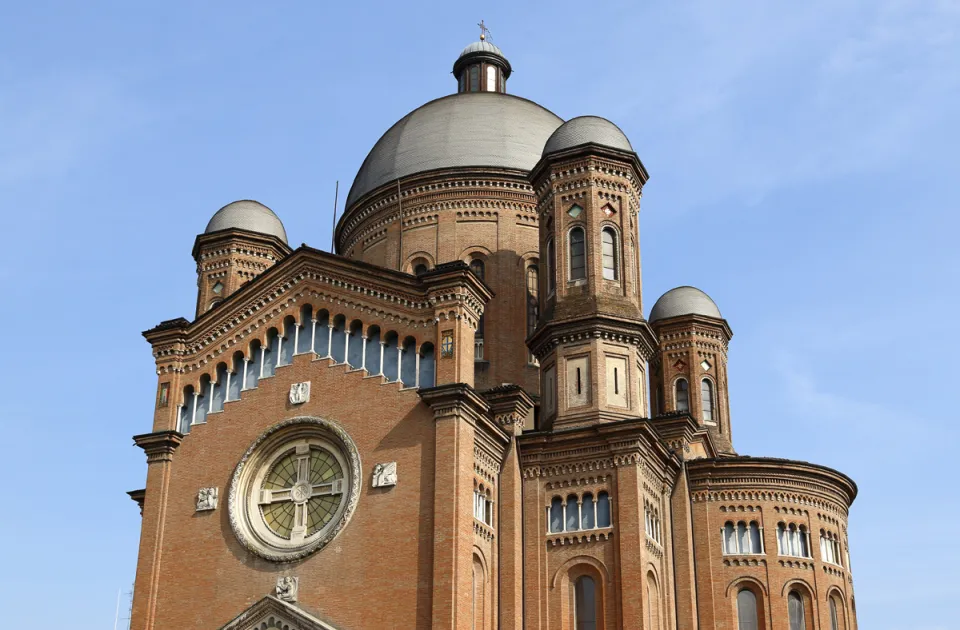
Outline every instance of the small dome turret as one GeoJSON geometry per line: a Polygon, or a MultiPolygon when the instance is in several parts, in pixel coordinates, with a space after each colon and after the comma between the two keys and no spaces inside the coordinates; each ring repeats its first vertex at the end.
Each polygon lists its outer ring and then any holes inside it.
{"type": "Polygon", "coordinates": [[[506,93],[506,81],[512,73],[512,67],[499,47],[485,40],[485,36],[481,34],[481,39],[465,47],[454,64],[453,73],[458,82],[458,92],[487,92],[506,93]]]}
{"type": "Polygon", "coordinates": [[[256,201],[250,200],[239,200],[226,205],[216,212],[209,222],[205,230],[205,234],[227,229],[240,229],[277,237],[286,244],[288,239],[284,227],[278,216],[268,207],[256,201]]]}
{"type": "Polygon", "coordinates": [[[569,120],[554,131],[544,146],[543,155],[587,144],[595,144],[633,153],[634,149],[624,133],[618,126],[605,118],[594,116],[581,116],[569,120]]]}
{"type": "Polygon", "coordinates": [[[717,305],[706,293],[692,286],[681,286],[668,291],[659,298],[652,308],[648,321],[652,322],[684,315],[699,315],[719,319],[723,319],[717,305]]]}

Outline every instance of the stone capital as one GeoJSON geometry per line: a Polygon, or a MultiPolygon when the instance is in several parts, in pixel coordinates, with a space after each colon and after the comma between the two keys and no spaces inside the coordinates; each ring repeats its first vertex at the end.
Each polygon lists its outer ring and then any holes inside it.
{"type": "Polygon", "coordinates": [[[172,460],[173,454],[182,441],[184,435],[174,430],[167,430],[156,432],[137,435],[133,437],[135,445],[143,449],[147,456],[147,463],[163,462],[172,460]]]}

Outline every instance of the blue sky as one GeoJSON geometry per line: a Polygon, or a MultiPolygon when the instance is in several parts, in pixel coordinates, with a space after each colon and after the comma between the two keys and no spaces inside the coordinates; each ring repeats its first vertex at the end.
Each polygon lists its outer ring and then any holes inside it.
{"type": "Polygon", "coordinates": [[[125,492],[143,486],[146,461],[129,437],[149,430],[155,382],[151,352],[139,333],[164,319],[191,315],[196,293],[192,243],[215,210],[233,199],[258,198],[282,216],[292,243],[329,247],[334,181],[341,180],[341,202],[366,152],[391,124],[421,103],[455,91],[450,65],[484,18],[516,70],[508,88],[567,118],[585,113],[606,116],[624,128],[652,176],[644,195],[641,223],[646,304],[676,284],[694,284],[712,295],[735,331],[730,360],[733,433],[740,453],[815,461],[847,472],[861,487],[850,520],[853,573],[860,627],[879,630],[954,628],[960,547],[952,543],[960,510],[951,478],[958,444],[955,369],[960,354],[951,316],[960,310],[956,158],[960,139],[960,2],[944,0],[812,0],[801,3],[744,2],[488,3],[482,7],[449,3],[55,2],[0,2],[0,187],[5,247],[0,248],[1,327],[5,360],[0,363],[0,416],[7,445],[0,470],[8,485],[7,518],[0,519],[0,598],[10,626],[29,624],[40,609],[47,627],[112,628],[118,588],[130,590],[136,561],[140,516],[125,492]]]}

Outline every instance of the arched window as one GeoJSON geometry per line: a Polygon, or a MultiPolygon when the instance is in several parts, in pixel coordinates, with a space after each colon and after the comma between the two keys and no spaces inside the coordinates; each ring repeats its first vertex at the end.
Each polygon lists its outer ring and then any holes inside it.
{"type": "Polygon", "coordinates": [[[413,272],[416,275],[420,275],[427,272],[428,268],[425,263],[419,262],[414,265],[413,272]]]}
{"type": "Polygon", "coordinates": [[[556,256],[554,240],[551,238],[547,243],[547,273],[548,271],[547,283],[548,295],[552,294],[555,290],[556,270],[556,256]]]}
{"type": "MultiPolygon", "coordinates": [[[[479,258],[473,258],[469,264],[469,267],[471,271],[479,280],[484,281],[485,277],[485,265],[483,260],[479,258]]],[[[478,326],[475,335],[476,339],[483,339],[484,335],[484,315],[481,314],[478,322],[478,326]]],[[[477,358],[477,359],[482,361],[483,357],[481,352],[477,358]]]]}
{"type": "Polygon", "coordinates": [[[580,524],[578,498],[576,495],[570,495],[567,497],[566,508],[566,531],[576,531],[580,529],[580,524]]]}
{"type": "Polygon", "coordinates": [[[470,91],[475,92],[479,91],[479,66],[475,65],[470,67],[470,91]]]}
{"type": "Polygon", "coordinates": [[[608,227],[603,229],[601,233],[602,239],[602,253],[603,275],[604,279],[611,280],[617,280],[619,275],[618,268],[618,251],[616,233],[613,228],[608,227]]]}
{"type": "Polygon", "coordinates": [[[727,522],[724,527],[723,532],[723,552],[728,555],[737,554],[738,549],[735,525],[731,522],[727,522]]]}
{"type": "Polygon", "coordinates": [[[831,630],[842,630],[844,629],[842,612],[842,604],[836,595],[832,595],[829,599],[829,606],[831,626],[831,630]]]}
{"type": "Polygon", "coordinates": [[[759,630],[758,617],[757,602],[755,594],[750,589],[742,589],[737,596],[737,604],[738,630],[759,630]]]}
{"type": "Polygon", "coordinates": [[[758,554],[762,554],[762,540],[761,531],[758,525],[755,521],[752,521],[749,526],[750,542],[749,553],[758,554]]]}
{"type": "Polygon", "coordinates": [[[597,499],[597,527],[600,528],[611,527],[611,510],[608,492],[599,492],[597,499]]]}
{"type": "Polygon", "coordinates": [[[596,610],[597,606],[596,597],[596,587],[593,578],[589,576],[580,576],[575,582],[574,614],[576,630],[596,630],[597,625],[596,621],[596,610]]]}
{"type": "Polygon", "coordinates": [[[657,385],[656,394],[656,406],[657,414],[660,415],[665,414],[664,395],[662,386],[657,385]]]}
{"type": "Polygon", "coordinates": [[[805,527],[800,526],[798,532],[798,546],[801,556],[809,558],[811,555],[809,547],[809,540],[808,533],[805,527]]]}
{"type": "Polygon", "coordinates": [[[596,528],[595,510],[595,506],[592,493],[587,493],[583,495],[581,506],[581,526],[584,530],[596,528]]]}
{"type": "Polygon", "coordinates": [[[579,227],[575,227],[569,231],[569,244],[570,266],[569,274],[570,280],[575,280],[584,279],[586,275],[585,244],[585,238],[583,229],[579,227]]]}
{"type": "Polygon", "coordinates": [[[487,66],[486,71],[486,91],[491,92],[496,92],[496,68],[493,66],[487,66]]]}
{"type": "Polygon", "coordinates": [[[689,411],[689,389],[686,379],[677,379],[675,388],[676,406],[676,411],[689,411]]]}
{"type": "Polygon", "coordinates": [[[701,382],[701,403],[703,415],[703,420],[706,422],[714,422],[714,404],[713,387],[712,382],[708,379],[703,379],[701,382]]]}
{"type": "Polygon", "coordinates": [[[564,523],[563,516],[563,501],[561,497],[554,497],[551,502],[550,513],[550,532],[555,533],[562,532],[564,523]]]}
{"type": "Polygon", "coordinates": [[[788,608],[789,630],[806,630],[804,603],[802,597],[795,591],[790,591],[788,598],[788,608]]]}
{"type": "Polygon", "coordinates": [[[526,272],[527,315],[527,335],[529,336],[535,331],[539,316],[539,304],[538,300],[539,288],[539,273],[537,263],[527,265],[526,272]]]}
{"type": "Polygon", "coordinates": [[[660,630],[660,613],[659,590],[652,572],[648,572],[647,577],[647,598],[648,604],[647,623],[646,630],[660,630]]]}

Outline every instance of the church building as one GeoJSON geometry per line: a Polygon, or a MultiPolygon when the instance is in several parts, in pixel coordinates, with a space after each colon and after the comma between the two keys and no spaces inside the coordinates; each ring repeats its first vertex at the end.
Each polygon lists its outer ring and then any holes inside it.
{"type": "Polygon", "coordinates": [[[132,439],[146,454],[146,488],[129,493],[141,507],[142,525],[131,625],[132,630],[364,630],[398,629],[501,630],[855,630],[857,624],[846,526],[857,485],[843,473],[807,462],[737,455],[728,394],[731,327],[707,293],[687,285],[670,290],[648,307],[642,292],[639,207],[648,172],[627,136],[613,122],[592,115],[563,120],[537,103],[508,93],[511,65],[499,48],[483,38],[465,48],[453,64],[455,93],[427,102],[388,128],[360,166],[335,231],[335,253],[290,245],[281,218],[259,201],[235,201],[215,212],[193,246],[198,288],[195,316],[167,320],[144,333],[155,357],[158,382],[153,423],[132,439]]]}

